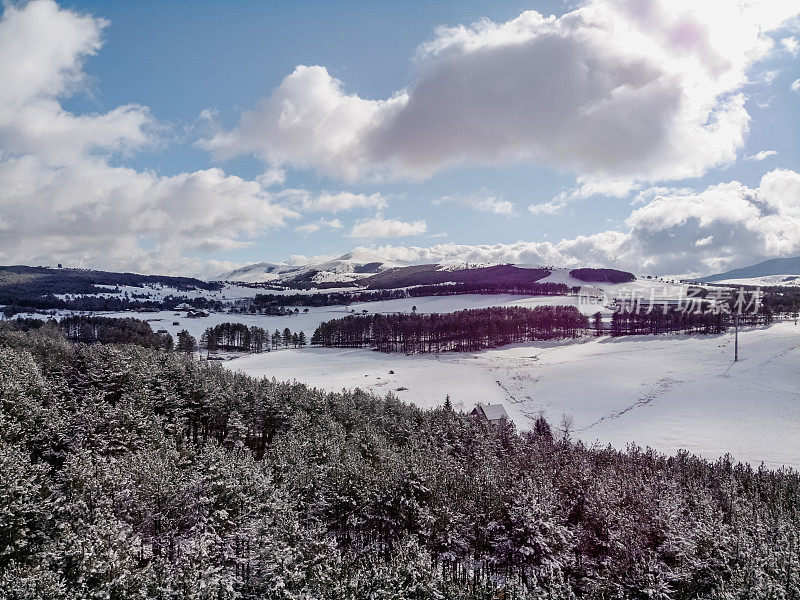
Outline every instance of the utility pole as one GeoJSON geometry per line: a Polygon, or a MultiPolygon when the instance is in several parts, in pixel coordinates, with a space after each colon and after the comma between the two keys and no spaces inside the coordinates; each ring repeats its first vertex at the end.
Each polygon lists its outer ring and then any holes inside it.
{"type": "Polygon", "coordinates": [[[738,361],[738,330],[739,316],[735,314],[734,318],[735,330],[735,359],[734,357],[735,362],[738,361]]]}

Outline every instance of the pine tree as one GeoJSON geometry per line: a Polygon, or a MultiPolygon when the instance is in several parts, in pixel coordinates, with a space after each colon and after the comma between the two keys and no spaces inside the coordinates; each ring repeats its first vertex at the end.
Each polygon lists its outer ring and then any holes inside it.
{"type": "Polygon", "coordinates": [[[280,332],[276,329],[272,335],[271,337],[271,341],[273,349],[277,350],[279,346],[281,338],[281,336],[280,332]]]}
{"type": "Polygon", "coordinates": [[[297,349],[299,342],[299,337],[297,333],[293,333],[291,338],[291,342],[295,349],[296,347],[297,349]]]}
{"type": "Polygon", "coordinates": [[[162,343],[162,347],[165,351],[169,352],[174,349],[174,340],[172,336],[168,333],[161,335],[162,343]]]}
{"type": "Polygon", "coordinates": [[[214,351],[218,349],[219,342],[218,341],[218,337],[213,328],[207,328],[201,337],[200,347],[208,351],[214,351]]]}
{"type": "Polygon", "coordinates": [[[551,428],[549,424],[541,411],[534,423],[533,432],[535,436],[543,438],[552,441],[553,437],[551,428]]]}
{"type": "Polygon", "coordinates": [[[301,348],[306,346],[307,342],[305,334],[303,331],[300,331],[298,335],[298,343],[301,348]]]}
{"type": "Polygon", "coordinates": [[[177,351],[186,354],[192,354],[196,350],[197,346],[196,340],[188,331],[184,329],[177,334],[178,341],[177,346],[177,351]]]}
{"type": "MultiPolygon", "coordinates": [[[[0,334],[0,598],[284,598],[513,598],[517,600],[595,598],[800,598],[797,507],[800,473],[738,464],[730,456],[711,462],[683,451],[671,457],[633,447],[617,450],[569,442],[569,418],[562,423],[563,440],[553,446],[542,441],[551,429],[541,414],[532,431],[517,434],[512,426],[488,427],[456,412],[415,408],[392,396],[378,397],[359,390],[327,395],[302,385],[249,377],[155,348],[129,345],[71,345],[58,329],[8,330],[3,323],[0,334]]],[[[323,332],[344,338],[356,331],[323,332]]],[[[226,337],[242,330],[220,327],[226,337]]]]}
{"type": "Polygon", "coordinates": [[[284,329],[282,336],[282,343],[284,347],[285,348],[289,348],[288,347],[291,342],[291,332],[289,328],[288,327],[284,329]]]}
{"type": "Polygon", "coordinates": [[[596,332],[596,336],[600,336],[602,332],[602,314],[598,311],[593,315],[595,332],[596,332]]]}

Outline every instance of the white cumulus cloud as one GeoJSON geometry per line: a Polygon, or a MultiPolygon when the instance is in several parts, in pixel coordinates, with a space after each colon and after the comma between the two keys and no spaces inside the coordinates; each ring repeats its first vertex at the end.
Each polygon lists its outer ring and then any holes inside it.
{"type": "Polygon", "coordinates": [[[242,116],[239,126],[203,141],[205,147],[224,157],[256,152],[271,164],[317,169],[349,181],[367,177],[424,179],[449,166],[466,163],[492,164],[525,161],[570,169],[600,192],[608,185],[616,193],[637,183],[700,176],[712,166],[733,162],[746,137],[749,121],[743,89],[749,68],[775,46],[767,34],[800,10],[796,3],[780,0],[768,3],[698,2],[691,0],[597,0],[555,19],[530,10],[503,24],[485,20],[470,26],[443,27],[418,51],[416,80],[389,99],[370,100],[351,93],[322,66],[298,66],[268,98],[242,116]]]}
{"type": "Polygon", "coordinates": [[[356,209],[382,209],[388,205],[386,198],[380,193],[367,194],[342,191],[333,193],[326,191],[316,194],[304,189],[289,188],[278,193],[277,197],[295,209],[305,212],[323,212],[334,213],[349,211],[356,209]]]}
{"type": "Polygon", "coordinates": [[[778,152],[774,150],[764,150],[766,151],[761,151],[753,155],[745,156],[745,160],[754,161],[761,161],[772,156],[778,155],[778,152]]]}
{"type": "Polygon", "coordinates": [[[786,37],[781,39],[781,43],[784,48],[793,55],[797,53],[800,48],[800,40],[795,37],[786,37]]]}
{"type": "Polygon", "coordinates": [[[309,234],[317,232],[323,229],[341,229],[343,226],[339,219],[332,219],[328,220],[324,219],[320,219],[320,220],[303,224],[295,227],[295,231],[306,234],[309,234]]]}
{"type": "Polygon", "coordinates": [[[455,204],[481,212],[483,212],[510,217],[516,214],[515,206],[512,202],[499,198],[492,194],[486,193],[482,193],[463,196],[443,196],[433,201],[433,205],[455,204]]]}
{"type": "Polygon", "coordinates": [[[528,206],[528,211],[535,215],[546,214],[556,214],[562,211],[567,205],[569,201],[575,197],[575,193],[561,192],[549,201],[541,203],[533,203],[528,206]]]}
{"type": "Polygon", "coordinates": [[[387,219],[379,216],[372,218],[358,221],[351,229],[348,235],[353,238],[392,238],[421,235],[427,231],[427,227],[424,220],[418,220],[410,222],[406,222],[396,219],[387,219]]]}

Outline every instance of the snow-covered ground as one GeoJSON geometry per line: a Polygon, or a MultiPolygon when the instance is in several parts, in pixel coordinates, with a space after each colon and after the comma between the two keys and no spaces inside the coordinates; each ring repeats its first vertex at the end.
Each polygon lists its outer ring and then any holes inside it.
{"type": "Polygon", "coordinates": [[[800,275],[785,274],[783,275],[773,275],[750,278],[730,279],[714,282],[716,284],[743,285],[747,285],[764,287],[775,286],[800,286],[800,275]]]}
{"type": "MultiPolygon", "coordinates": [[[[705,337],[667,336],[607,339],[551,344],[527,344],[478,353],[410,356],[358,350],[318,349],[288,350],[239,358],[225,364],[230,368],[281,379],[294,379],[330,390],[359,387],[380,393],[394,392],[402,399],[424,406],[438,405],[449,393],[455,405],[470,411],[475,402],[502,402],[519,427],[528,428],[540,410],[556,426],[564,413],[575,419],[575,435],[589,443],[597,441],[620,447],[631,441],[670,453],[682,448],[713,458],[730,451],[737,459],[777,466],[784,464],[800,468],[800,326],[782,322],[771,327],[741,332],[741,362],[732,365],[732,334],[705,337]]],[[[192,319],[172,311],[101,313],[105,316],[127,316],[148,320],[154,330],[166,329],[174,336],[183,328],[199,339],[206,328],[227,321],[280,330],[304,331],[308,339],[321,322],[356,312],[410,312],[415,305],[420,314],[496,306],[577,305],[584,314],[610,311],[601,304],[586,304],[586,297],[530,297],[500,294],[421,297],[338,306],[309,307],[307,312],[285,317],[218,313],[192,319]]],[[[632,285],[644,296],[652,288],[657,296],[664,295],[664,282],[640,279],[633,284],[598,285],[595,291],[606,299],[630,292],[632,285]]],[[[221,294],[229,298],[258,290],[229,286],[221,294]]],[[[685,293],[685,286],[676,286],[669,293],[685,293]]],[[[595,292],[585,286],[582,293],[591,295],[595,292]]]]}
{"type": "MultiPolygon", "coordinates": [[[[441,404],[449,393],[455,406],[470,411],[476,402],[502,402],[519,428],[528,428],[541,410],[555,427],[565,414],[574,418],[574,436],[588,443],[608,443],[622,449],[629,441],[670,453],[682,448],[713,459],[729,452],[738,460],[775,467],[785,465],[800,468],[800,325],[787,322],[740,332],[740,362],[733,363],[733,333],[713,336],[669,335],[595,339],[562,343],[533,343],[470,354],[412,355],[384,354],[367,350],[316,349],[290,350],[247,356],[225,363],[228,368],[255,375],[302,382],[331,391],[358,387],[382,394],[392,391],[405,401],[428,407],[441,404]]],[[[420,310],[431,308],[414,299],[420,310]]]]}
{"type": "Polygon", "coordinates": [[[185,297],[191,299],[203,297],[210,300],[215,300],[223,302],[231,302],[245,298],[251,298],[260,293],[265,293],[263,289],[254,288],[232,284],[225,284],[222,290],[210,290],[198,289],[180,290],[176,288],[159,284],[139,286],[117,286],[100,284],[94,286],[108,291],[86,294],[56,294],[55,296],[61,299],[85,297],[121,298],[127,296],[131,298],[160,301],[169,296],[176,297],[185,297]]]}

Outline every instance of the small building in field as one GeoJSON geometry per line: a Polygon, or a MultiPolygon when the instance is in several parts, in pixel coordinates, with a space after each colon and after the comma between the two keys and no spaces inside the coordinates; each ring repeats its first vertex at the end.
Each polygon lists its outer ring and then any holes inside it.
{"type": "Polygon", "coordinates": [[[478,403],[470,414],[470,416],[478,419],[487,421],[492,424],[496,424],[505,421],[510,420],[508,415],[503,405],[501,404],[486,404],[478,403]]]}

